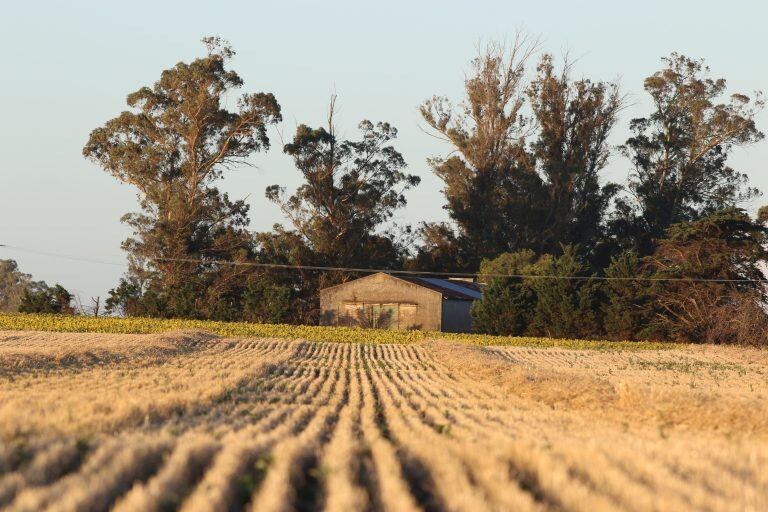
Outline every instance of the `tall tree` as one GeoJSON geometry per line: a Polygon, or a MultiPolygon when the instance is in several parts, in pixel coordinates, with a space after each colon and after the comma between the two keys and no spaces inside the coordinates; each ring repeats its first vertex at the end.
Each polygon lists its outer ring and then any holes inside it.
{"type": "Polygon", "coordinates": [[[234,89],[240,88],[243,82],[237,73],[225,66],[235,52],[219,38],[205,38],[208,54],[189,63],[181,62],[164,72],[152,87],[143,87],[127,97],[130,109],[92,132],[82,153],[121,181],[135,186],[139,191],[141,212],[124,216],[123,220],[134,229],[134,236],[122,245],[130,254],[131,267],[123,284],[115,291],[128,293],[123,299],[116,297],[111,302],[114,307],[136,296],[148,297],[147,313],[171,316],[227,316],[227,309],[235,308],[247,268],[216,264],[223,260],[245,261],[253,255],[253,240],[246,230],[248,206],[242,201],[233,201],[214,186],[226,170],[236,165],[247,165],[251,154],[269,148],[267,126],[281,120],[280,108],[272,93],[243,94],[238,100],[236,112],[226,108],[226,99],[234,89]]]}
{"type": "Polygon", "coordinates": [[[735,206],[741,201],[754,197],[759,192],[747,186],[747,176],[728,166],[727,159],[734,149],[752,144],[764,138],[754,122],[756,113],[764,106],[760,93],[754,101],[742,94],[732,94],[728,103],[721,100],[727,86],[724,78],[712,79],[704,62],[674,53],[664,60],[666,67],[645,80],[645,90],[650,94],[654,109],[649,116],[631,121],[632,135],[621,149],[634,165],[629,185],[633,201],[626,199],[618,204],[619,219],[615,223],[620,237],[633,238],[640,254],[650,254],[654,239],[663,237],[666,229],[675,223],[694,220],[721,209],[735,206]]]}
{"type": "Polygon", "coordinates": [[[561,244],[577,244],[586,254],[591,255],[604,234],[604,223],[606,211],[620,187],[612,183],[602,184],[600,173],[606,166],[610,153],[608,138],[622,106],[622,98],[617,84],[571,78],[571,64],[566,60],[561,71],[557,73],[551,55],[544,55],[539,62],[536,76],[528,89],[528,96],[537,128],[537,134],[531,145],[531,151],[539,174],[544,181],[545,201],[543,205],[545,214],[542,220],[541,245],[538,249],[543,252],[558,252],[561,244]]]}
{"type": "MultiPolygon", "coordinates": [[[[443,191],[447,201],[446,208],[458,231],[455,241],[459,244],[457,268],[476,269],[483,258],[492,258],[504,252],[513,252],[536,237],[530,229],[538,215],[536,207],[541,180],[535,172],[526,148],[526,137],[531,131],[529,120],[524,116],[526,64],[538,46],[524,37],[518,37],[510,49],[496,42],[479,51],[472,63],[470,76],[465,82],[466,101],[456,108],[446,97],[433,97],[422,105],[421,114],[427,124],[455,148],[455,154],[447,158],[433,158],[429,162],[434,172],[445,184],[443,191]]],[[[444,243],[450,243],[452,237],[444,237],[444,243]]]]}
{"type": "MultiPolygon", "coordinates": [[[[519,38],[509,52],[497,42],[482,50],[473,63],[471,76],[465,83],[466,101],[456,109],[444,98],[433,98],[422,105],[421,112],[427,124],[454,147],[457,154],[445,159],[431,159],[433,170],[445,183],[446,208],[458,231],[454,238],[442,228],[428,225],[423,234],[431,236],[432,249],[440,254],[459,253],[458,267],[475,270],[480,260],[527,248],[539,253],[560,251],[561,244],[578,244],[590,256],[603,233],[605,212],[619,188],[616,184],[602,184],[599,173],[606,165],[609,155],[608,137],[623,102],[616,84],[571,79],[571,67],[567,61],[558,73],[551,55],[542,55],[535,76],[529,84],[526,80],[526,65],[537,45],[519,38]],[[445,249],[451,242],[459,245],[459,251],[445,249]],[[442,235],[440,244],[435,241],[435,235],[442,235]]],[[[416,261],[436,264],[444,257],[428,257],[423,248],[416,261]]]]}
{"type": "MultiPolygon", "coordinates": [[[[267,198],[278,204],[291,223],[293,232],[277,229],[275,236],[283,238],[281,244],[288,244],[283,253],[293,256],[292,263],[342,267],[381,267],[400,266],[404,252],[392,234],[382,230],[392,218],[395,211],[406,204],[405,191],[419,183],[420,179],[416,176],[405,173],[406,164],[402,156],[390,143],[397,137],[397,130],[387,123],[374,124],[366,120],[359,124],[361,135],[360,140],[339,140],[333,117],[335,99],[331,100],[327,127],[314,128],[304,125],[298,127],[292,142],[285,145],[284,152],[292,157],[304,180],[295,193],[287,197],[284,188],[277,185],[269,186],[266,192],[267,198]]],[[[331,272],[321,274],[316,280],[307,275],[302,277],[304,283],[322,287],[349,279],[352,274],[331,272]]],[[[276,244],[267,237],[262,236],[262,244],[276,244]]]]}

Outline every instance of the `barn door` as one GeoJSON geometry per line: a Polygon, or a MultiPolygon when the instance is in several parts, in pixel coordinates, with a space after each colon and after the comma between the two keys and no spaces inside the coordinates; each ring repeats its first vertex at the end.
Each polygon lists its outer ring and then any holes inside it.
{"type": "Polygon", "coordinates": [[[414,329],[418,328],[417,313],[417,304],[400,304],[399,307],[398,329],[405,330],[414,329]]]}
{"type": "Polygon", "coordinates": [[[359,324],[362,317],[364,313],[364,305],[361,303],[345,303],[344,308],[345,324],[351,326],[359,324]]]}

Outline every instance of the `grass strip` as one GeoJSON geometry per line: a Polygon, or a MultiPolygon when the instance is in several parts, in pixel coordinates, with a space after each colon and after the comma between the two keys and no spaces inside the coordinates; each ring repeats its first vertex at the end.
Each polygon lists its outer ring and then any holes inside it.
{"type": "Polygon", "coordinates": [[[132,334],[147,334],[181,330],[202,330],[223,337],[284,338],[323,342],[387,344],[407,344],[432,339],[446,339],[472,345],[603,350],[662,350],[674,348],[675,343],[563,339],[539,337],[517,337],[418,331],[401,331],[347,327],[274,324],[261,324],[242,322],[228,322],[182,319],[95,317],[65,315],[11,314],[0,313],[0,330],[19,330],[65,332],[132,334]]]}

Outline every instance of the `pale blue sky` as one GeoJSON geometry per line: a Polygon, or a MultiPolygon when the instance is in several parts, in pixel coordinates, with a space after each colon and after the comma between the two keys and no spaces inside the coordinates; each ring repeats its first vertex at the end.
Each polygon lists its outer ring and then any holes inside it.
{"type": "MultiPolygon", "coordinates": [[[[421,132],[417,106],[434,93],[460,99],[463,78],[478,39],[511,37],[518,27],[541,37],[546,51],[578,57],[576,72],[594,79],[619,79],[631,102],[613,136],[616,145],[626,138],[628,120],[648,111],[641,80],[660,67],[659,58],[673,51],[706,58],[715,75],[726,77],[733,91],[768,90],[766,3],[757,1],[649,0],[641,2],[593,1],[396,1],[276,2],[144,1],[116,2],[74,0],[5,2],[0,11],[0,50],[3,64],[0,85],[0,243],[114,262],[126,260],[119,246],[129,233],[118,219],[136,208],[135,192],[80,157],[90,131],[125,109],[125,95],[157,79],[161,71],[181,60],[190,60],[203,53],[200,37],[217,34],[229,40],[238,53],[232,64],[245,80],[243,91],[273,91],[283,108],[284,123],[272,133],[273,149],[252,159],[257,166],[231,172],[221,187],[236,197],[249,197],[253,230],[262,230],[281,220],[280,212],[263,198],[264,187],[275,182],[294,187],[299,175],[280,150],[279,130],[288,139],[298,123],[321,124],[331,92],[339,93],[341,128],[352,137],[359,119],[387,120],[401,131],[397,145],[409,163],[409,171],[423,177],[422,185],[408,195],[409,206],[398,215],[398,223],[445,219],[439,181],[430,172],[425,161],[428,156],[446,154],[448,148],[421,132]]],[[[122,274],[122,267],[65,260],[0,248],[0,258],[16,258],[23,270],[51,283],[58,282],[84,296],[105,295],[122,274]]],[[[731,163],[749,174],[754,184],[768,193],[768,141],[739,152],[731,163]]],[[[629,164],[616,156],[606,176],[624,183],[629,164]]],[[[760,115],[759,126],[768,132],[768,112],[760,115]]]]}

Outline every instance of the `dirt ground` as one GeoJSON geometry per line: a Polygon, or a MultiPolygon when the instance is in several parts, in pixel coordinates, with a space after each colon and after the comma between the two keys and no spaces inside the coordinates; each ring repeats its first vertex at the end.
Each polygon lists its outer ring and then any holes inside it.
{"type": "Polygon", "coordinates": [[[197,511],[218,510],[639,510],[768,510],[768,352],[734,347],[690,347],[661,351],[589,351],[469,346],[437,340],[411,345],[336,344],[269,339],[221,339],[201,332],[179,332],[162,335],[74,334],[0,331],[0,509],[24,511],[49,510],[197,511]]]}

